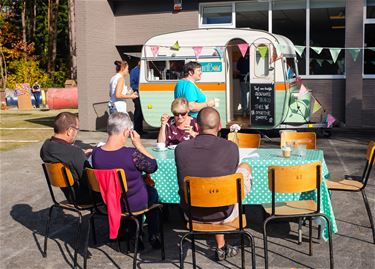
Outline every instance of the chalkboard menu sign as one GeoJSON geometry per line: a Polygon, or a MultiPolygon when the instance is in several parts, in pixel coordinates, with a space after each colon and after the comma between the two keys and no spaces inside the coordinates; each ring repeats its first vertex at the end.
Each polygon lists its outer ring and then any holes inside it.
{"type": "Polygon", "coordinates": [[[275,118],[274,115],[275,108],[274,107],[275,103],[274,98],[274,84],[252,84],[250,89],[251,93],[250,105],[251,104],[250,108],[251,112],[251,125],[269,125],[273,126],[275,118]]]}

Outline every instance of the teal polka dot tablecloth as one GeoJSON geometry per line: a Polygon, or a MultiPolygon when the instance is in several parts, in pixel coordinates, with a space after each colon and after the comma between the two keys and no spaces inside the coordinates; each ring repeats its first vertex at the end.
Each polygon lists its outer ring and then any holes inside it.
{"type": "MultiPolygon", "coordinates": [[[[323,151],[319,150],[307,150],[306,157],[300,157],[294,154],[289,158],[283,158],[280,149],[256,149],[255,154],[250,154],[251,158],[246,158],[241,161],[248,163],[252,167],[253,183],[251,191],[245,198],[244,204],[259,204],[271,202],[271,192],[268,188],[268,167],[272,165],[288,166],[299,165],[309,163],[316,161],[321,161],[322,165],[322,172],[324,179],[329,178],[329,171],[324,159],[323,151]]],[[[148,149],[157,160],[158,170],[151,176],[155,182],[155,186],[158,191],[161,203],[179,203],[178,186],[177,175],[174,157],[174,150],[169,150],[158,152],[148,149]]],[[[332,230],[333,234],[337,232],[337,227],[328,191],[325,180],[323,181],[321,187],[321,212],[327,215],[331,222],[332,230]]],[[[286,194],[276,194],[276,198],[277,202],[297,200],[303,200],[312,199],[316,200],[316,192],[286,194]]],[[[327,224],[323,232],[323,238],[327,241],[328,235],[327,224]]]]}

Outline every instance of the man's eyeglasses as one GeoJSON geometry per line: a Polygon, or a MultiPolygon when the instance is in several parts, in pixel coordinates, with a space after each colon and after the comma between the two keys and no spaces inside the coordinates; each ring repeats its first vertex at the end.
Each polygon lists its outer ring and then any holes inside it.
{"type": "Polygon", "coordinates": [[[177,117],[180,116],[184,117],[185,116],[189,113],[187,112],[182,113],[174,112],[173,111],[173,115],[177,117]]]}
{"type": "Polygon", "coordinates": [[[72,128],[77,131],[81,130],[79,128],[74,126],[70,126],[70,128],[72,128]]]}

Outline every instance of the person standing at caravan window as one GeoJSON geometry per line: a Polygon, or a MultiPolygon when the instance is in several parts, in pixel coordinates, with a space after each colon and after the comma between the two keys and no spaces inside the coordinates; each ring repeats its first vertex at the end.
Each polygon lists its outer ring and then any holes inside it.
{"type": "Polygon", "coordinates": [[[128,69],[129,69],[127,61],[115,61],[114,63],[116,67],[116,75],[113,76],[110,81],[109,88],[110,103],[109,104],[110,109],[110,113],[118,112],[122,112],[127,113],[126,100],[124,99],[134,99],[138,98],[137,93],[132,91],[133,90],[125,85],[125,76],[129,75],[128,69]]]}
{"type": "Polygon", "coordinates": [[[239,73],[240,84],[241,94],[241,102],[242,112],[243,116],[247,116],[249,114],[248,105],[249,99],[248,101],[249,84],[248,80],[249,68],[249,54],[247,53],[245,57],[242,57],[238,60],[237,65],[237,69],[239,73]]]}
{"type": "Polygon", "coordinates": [[[201,66],[198,62],[190,62],[185,64],[183,71],[184,75],[184,78],[180,80],[176,85],[174,91],[174,99],[184,97],[189,103],[189,111],[190,109],[189,115],[194,118],[197,118],[198,113],[202,108],[207,107],[215,107],[215,100],[207,100],[206,96],[202,92],[195,83],[201,79],[201,73],[202,75],[201,66]]]}

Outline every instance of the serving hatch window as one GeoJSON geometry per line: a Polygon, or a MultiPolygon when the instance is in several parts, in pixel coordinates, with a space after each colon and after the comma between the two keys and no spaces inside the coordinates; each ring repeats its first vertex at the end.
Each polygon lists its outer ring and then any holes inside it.
{"type": "Polygon", "coordinates": [[[155,61],[147,61],[147,70],[146,77],[148,81],[167,80],[177,80],[181,78],[182,77],[183,69],[185,62],[184,60],[159,60],[155,61]]]}

